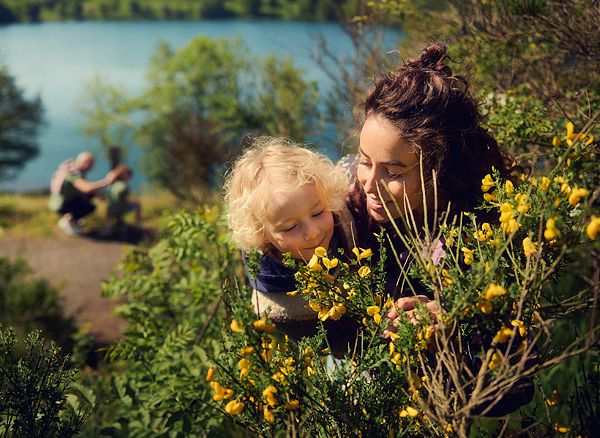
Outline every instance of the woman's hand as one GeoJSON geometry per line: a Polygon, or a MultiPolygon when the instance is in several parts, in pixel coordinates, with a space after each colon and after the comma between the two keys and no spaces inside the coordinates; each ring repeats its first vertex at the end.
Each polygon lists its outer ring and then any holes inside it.
{"type": "Polygon", "coordinates": [[[431,315],[436,319],[442,313],[438,301],[429,299],[426,295],[416,295],[409,297],[404,297],[397,300],[393,308],[389,310],[386,316],[392,323],[384,330],[383,337],[388,338],[390,332],[396,332],[401,312],[404,312],[405,314],[414,325],[418,325],[418,317],[415,311],[418,302],[423,303],[431,315]]]}

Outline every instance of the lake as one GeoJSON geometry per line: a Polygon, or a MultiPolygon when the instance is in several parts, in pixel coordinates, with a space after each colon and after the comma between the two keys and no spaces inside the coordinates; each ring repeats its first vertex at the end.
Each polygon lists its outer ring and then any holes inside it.
{"type": "MultiPolygon", "coordinates": [[[[315,36],[322,35],[340,56],[352,54],[352,43],[336,23],[289,22],[275,21],[206,20],[185,22],[65,22],[0,26],[0,64],[4,64],[28,97],[39,95],[45,107],[46,123],[40,134],[40,152],[37,158],[29,162],[15,180],[0,184],[0,189],[15,191],[28,191],[47,187],[51,174],[60,162],[91,146],[77,128],[84,121],[78,110],[79,101],[86,85],[94,76],[99,75],[105,80],[134,94],[146,87],[145,76],[150,56],[161,40],[176,48],[183,47],[196,36],[203,35],[211,37],[240,37],[254,56],[264,56],[269,54],[292,57],[296,65],[305,69],[308,78],[317,80],[321,94],[327,90],[328,80],[309,55],[316,45],[315,36]]],[[[92,180],[101,177],[109,170],[103,156],[99,156],[96,166],[89,175],[92,180]]],[[[389,32],[386,36],[386,46],[392,48],[401,36],[399,32],[389,32]]],[[[145,181],[139,171],[132,182],[138,187],[145,181]]],[[[133,151],[127,161],[135,168],[138,154],[133,151]]]]}

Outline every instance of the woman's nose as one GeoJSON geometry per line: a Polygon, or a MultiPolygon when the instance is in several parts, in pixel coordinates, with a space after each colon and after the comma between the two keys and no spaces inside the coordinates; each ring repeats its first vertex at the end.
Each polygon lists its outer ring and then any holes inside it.
{"type": "Polygon", "coordinates": [[[366,193],[377,193],[378,181],[377,183],[376,173],[374,169],[370,169],[370,170],[366,176],[366,178],[364,182],[363,188],[366,193]]]}

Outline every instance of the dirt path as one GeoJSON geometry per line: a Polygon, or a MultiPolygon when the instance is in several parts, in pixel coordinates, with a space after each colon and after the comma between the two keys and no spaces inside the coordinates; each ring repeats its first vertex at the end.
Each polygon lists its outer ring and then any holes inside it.
{"type": "Polygon", "coordinates": [[[123,242],[94,240],[89,238],[59,235],[48,238],[24,238],[8,236],[0,238],[0,256],[16,257],[21,256],[25,257],[29,265],[38,276],[47,278],[59,290],[66,313],[74,316],[79,326],[90,322],[92,334],[96,336],[99,342],[108,343],[118,338],[125,327],[125,322],[110,312],[116,304],[100,296],[101,281],[109,278],[116,264],[123,256],[129,245],[123,242]]]}

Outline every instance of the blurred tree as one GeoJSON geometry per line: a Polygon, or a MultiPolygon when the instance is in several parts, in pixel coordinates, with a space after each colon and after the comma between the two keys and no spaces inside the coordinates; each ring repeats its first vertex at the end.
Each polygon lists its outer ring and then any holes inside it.
{"type": "Polygon", "coordinates": [[[134,140],[145,149],[144,164],[149,178],[181,198],[196,200],[202,197],[208,186],[215,186],[222,171],[222,165],[238,152],[242,139],[249,134],[285,135],[304,140],[319,127],[320,118],[316,106],[318,97],[315,83],[304,80],[301,71],[294,67],[290,60],[280,60],[273,57],[258,59],[250,57],[241,42],[198,37],[177,52],[165,44],[160,45],[152,57],[148,77],[149,86],[138,96],[127,97],[116,88],[96,81],[90,85],[84,98],[85,133],[104,147],[117,143],[127,145],[128,132],[132,132],[134,140]]]}
{"type": "Polygon", "coordinates": [[[14,177],[27,161],[35,157],[38,153],[37,135],[39,128],[43,121],[43,109],[41,99],[37,97],[30,100],[23,96],[23,91],[16,86],[15,80],[4,66],[0,66],[0,180],[6,180],[14,177]]]}

